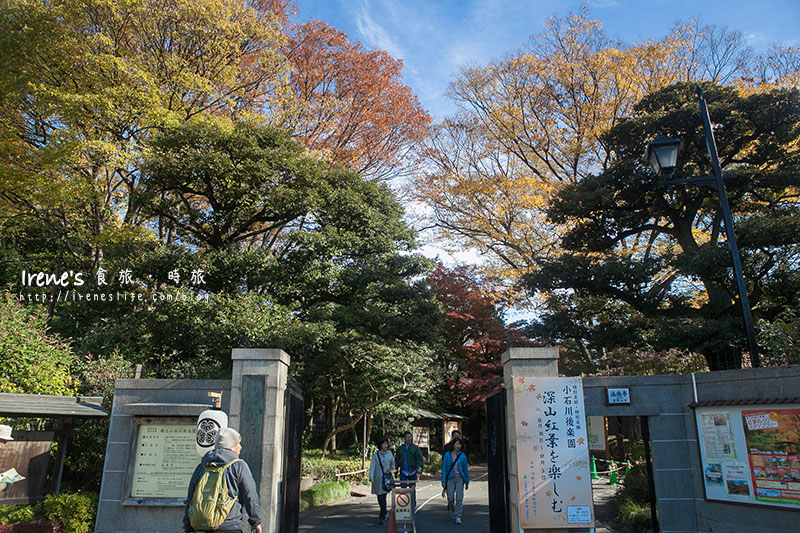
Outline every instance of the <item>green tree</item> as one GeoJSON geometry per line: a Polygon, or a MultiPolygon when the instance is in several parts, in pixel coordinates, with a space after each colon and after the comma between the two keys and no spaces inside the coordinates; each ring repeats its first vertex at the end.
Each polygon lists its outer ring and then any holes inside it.
{"type": "MultiPolygon", "coordinates": [[[[716,192],[712,188],[681,185],[667,191],[640,155],[657,133],[685,140],[674,178],[686,178],[711,174],[693,83],[675,84],[648,96],[636,105],[633,116],[611,129],[603,138],[616,156],[607,170],[563,189],[548,210],[551,221],[571,227],[562,240],[565,251],[557,259],[541,261],[540,270],[526,278],[530,288],[549,296],[549,309],[538,326],[555,338],[568,334],[565,317],[575,318],[583,336],[598,350],[624,346],[683,349],[704,354],[711,370],[741,367],[744,338],[742,321],[716,192]],[[575,312],[595,301],[595,313],[575,312]],[[602,308],[602,302],[611,302],[609,309],[602,308]]],[[[798,275],[796,268],[800,222],[797,203],[800,91],[783,89],[744,97],[735,90],[704,83],[724,173],[737,175],[727,185],[752,306],[757,317],[772,321],[787,305],[796,306],[798,275]]]]}
{"type": "Polygon", "coordinates": [[[44,317],[42,313],[31,313],[11,294],[3,292],[0,296],[0,392],[12,393],[66,395],[74,394],[75,389],[70,370],[73,358],[69,345],[61,339],[47,333],[44,317]]]}

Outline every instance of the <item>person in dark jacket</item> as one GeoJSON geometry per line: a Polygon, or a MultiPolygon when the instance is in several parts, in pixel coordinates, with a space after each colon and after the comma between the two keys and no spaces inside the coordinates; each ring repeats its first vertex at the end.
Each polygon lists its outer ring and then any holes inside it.
{"type": "MultiPolygon", "coordinates": [[[[247,463],[243,461],[237,461],[229,466],[225,471],[225,475],[229,496],[237,500],[231,509],[225,521],[216,531],[242,531],[243,507],[246,511],[252,531],[258,533],[262,533],[258,494],[254,479],[247,463]]],[[[189,503],[193,497],[196,485],[204,471],[204,465],[224,465],[238,458],[241,451],[241,438],[238,432],[230,428],[223,428],[218,431],[215,449],[207,452],[194,472],[189,483],[188,496],[184,516],[184,531],[189,532],[195,531],[191,525],[188,513],[189,503]]]]}
{"type": "Polygon", "coordinates": [[[467,456],[469,455],[467,443],[463,440],[461,432],[458,430],[453,430],[451,434],[451,440],[443,447],[442,456],[445,457],[446,453],[452,450],[452,445],[455,440],[460,439],[462,440],[463,447],[462,452],[467,456]]]}
{"type": "MultiPolygon", "coordinates": [[[[401,481],[408,480],[418,480],[424,466],[424,460],[420,448],[413,443],[413,434],[409,431],[404,432],[404,444],[398,447],[396,452],[395,465],[399,472],[399,478],[401,481]]],[[[412,507],[416,508],[416,492],[412,492],[412,507]]],[[[401,485],[401,487],[406,487],[409,485],[401,485]]]]}

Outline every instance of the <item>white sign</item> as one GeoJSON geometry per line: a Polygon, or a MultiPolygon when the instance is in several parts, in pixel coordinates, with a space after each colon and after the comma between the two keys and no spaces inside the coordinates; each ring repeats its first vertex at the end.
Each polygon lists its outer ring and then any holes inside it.
{"type": "Polygon", "coordinates": [[[395,491],[395,519],[398,521],[403,521],[408,522],[412,521],[411,506],[412,494],[410,490],[406,491],[400,491],[399,493],[397,489],[395,491]]]}
{"type": "Polygon", "coordinates": [[[626,405],[630,404],[630,397],[628,388],[608,388],[607,391],[607,401],[609,405],[626,405]]]}
{"type": "Polygon", "coordinates": [[[568,522],[572,524],[573,523],[588,523],[592,521],[591,514],[591,506],[568,506],[568,522]]]}
{"type": "Polygon", "coordinates": [[[592,491],[589,464],[589,452],[581,378],[513,377],[513,393],[519,490],[520,528],[568,528],[577,523],[593,528],[592,491]]]}

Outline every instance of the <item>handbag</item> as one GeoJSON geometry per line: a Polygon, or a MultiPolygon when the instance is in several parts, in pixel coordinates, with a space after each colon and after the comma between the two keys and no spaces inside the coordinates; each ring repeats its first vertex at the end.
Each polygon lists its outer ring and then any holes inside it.
{"type": "Polygon", "coordinates": [[[379,452],[375,452],[378,458],[379,463],[382,471],[382,488],[387,492],[391,492],[394,480],[392,474],[385,472],[384,465],[383,467],[381,456],[379,452]]]}

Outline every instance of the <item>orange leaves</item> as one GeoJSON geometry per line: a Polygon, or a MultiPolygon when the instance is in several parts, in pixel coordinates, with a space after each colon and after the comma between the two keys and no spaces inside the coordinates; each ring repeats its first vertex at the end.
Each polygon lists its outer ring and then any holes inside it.
{"type": "Polygon", "coordinates": [[[401,82],[402,62],[379,50],[366,50],[359,42],[351,42],[347,35],[319,21],[311,21],[295,29],[287,48],[287,55],[293,67],[290,83],[294,101],[292,107],[284,111],[283,120],[308,147],[324,153],[330,160],[361,172],[374,179],[385,179],[399,174],[404,158],[413,144],[419,142],[425,137],[430,119],[408,87],[401,82]]]}

